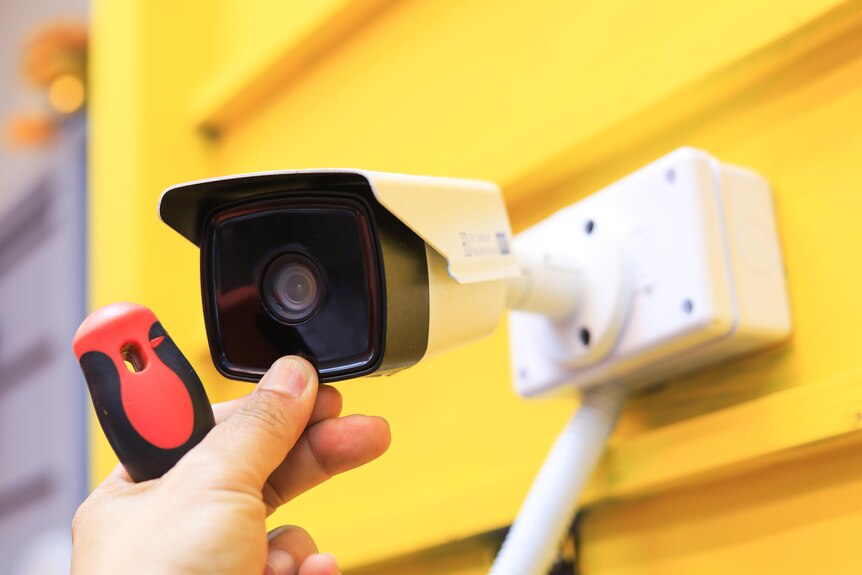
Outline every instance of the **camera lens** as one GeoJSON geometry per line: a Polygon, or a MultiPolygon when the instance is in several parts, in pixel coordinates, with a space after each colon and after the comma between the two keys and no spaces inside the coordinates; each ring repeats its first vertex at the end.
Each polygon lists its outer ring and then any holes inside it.
{"type": "Polygon", "coordinates": [[[302,323],[315,314],[322,300],[324,288],[320,273],[316,266],[307,258],[298,254],[286,254],[276,258],[267,266],[262,285],[262,295],[266,309],[280,321],[291,324],[302,323]]]}

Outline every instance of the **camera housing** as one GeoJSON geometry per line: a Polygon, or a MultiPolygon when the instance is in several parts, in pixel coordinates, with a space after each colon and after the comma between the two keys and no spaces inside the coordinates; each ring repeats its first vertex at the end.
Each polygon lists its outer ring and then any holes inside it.
{"type": "Polygon", "coordinates": [[[413,365],[426,356],[484,336],[495,328],[506,306],[506,283],[521,273],[512,250],[511,228],[501,193],[495,185],[480,181],[352,170],[303,170],[248,174],[191,182],[171,187],[162,194],[159,206],[161,220],[200,247],[202,299],[207,335],[215,367],[224,375],[237,380],[258,381],[277,357],[291,354],[306,357],[318,370],[321,381],[330,382],[373,374],[389,374],[413,365]]]}

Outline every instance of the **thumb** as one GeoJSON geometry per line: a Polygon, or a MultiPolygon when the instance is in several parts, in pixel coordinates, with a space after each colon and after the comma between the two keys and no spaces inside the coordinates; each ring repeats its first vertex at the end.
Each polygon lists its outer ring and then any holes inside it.
{"type": "Polygon", "coordinates": [[[297,357],[284,357],[274,363],[239,409],[225,421],[219,424],[168,473],[187,479],[190,475],[209,483],[216,483],[219,487],[261,489],[269,476],[282,461],[299,438],[308,423],[317,395],[317,376],[313,367],[306,361],[297,357]]]}

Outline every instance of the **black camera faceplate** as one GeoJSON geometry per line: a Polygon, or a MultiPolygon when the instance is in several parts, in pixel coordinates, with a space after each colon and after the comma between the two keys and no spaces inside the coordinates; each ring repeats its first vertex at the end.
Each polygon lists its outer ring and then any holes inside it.
{"type": "Polygon", "coordinates": [[[373,213],[363,200],[329,191],[267,194],[256,200],[224,206],[209,216],[201,241],[201,275],[205,317],[210,345],[215,365],[226,377],[256,382],[277,358],[290,354],[305,357],[318,369],[321,381],[335,381],[374,372],[382,361],[384,320],[383,305],[384,283],[373,213]],[[266,309],[261,291],[265,270],[272,261],[286,254],[297,254],[311,260],[320,271],[325,287],[323,300],[313,316],[299,324],[285,324],[266,309]]]}

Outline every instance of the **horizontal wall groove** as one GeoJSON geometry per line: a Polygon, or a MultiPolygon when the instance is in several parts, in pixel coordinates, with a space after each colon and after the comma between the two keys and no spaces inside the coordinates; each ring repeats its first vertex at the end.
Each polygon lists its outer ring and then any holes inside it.
{"type": "Polygon", "coordinates": [[[314,22],[310,22],[304,31],[297,37],[291,38],[261,58],[253,58],[237,67],[229,68],[204,87],[193,109],[193,124],[204,134],[217,136],[245,113],[264,102],[276,92],[284,90],[306,70],[312,69],[315,63],[359,31],[383,10],[393,4],[396,0],[375,0],[365,1],[343,0],[337,7],[314,22]]]}

